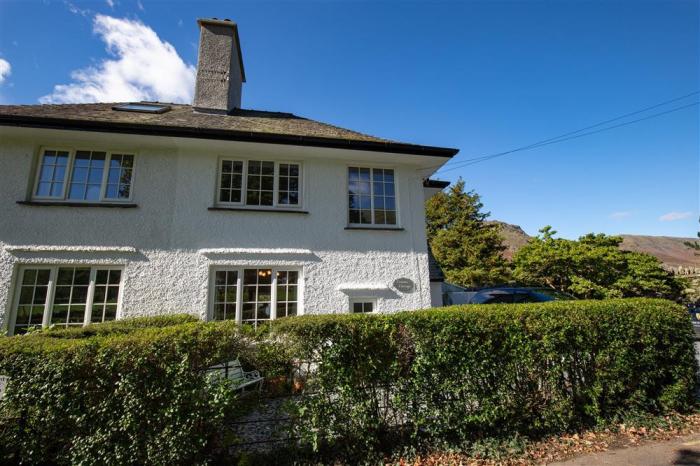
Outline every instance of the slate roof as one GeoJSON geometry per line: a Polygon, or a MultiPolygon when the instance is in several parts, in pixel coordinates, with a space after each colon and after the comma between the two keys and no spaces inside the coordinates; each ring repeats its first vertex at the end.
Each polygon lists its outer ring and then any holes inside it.
{"type": "Polygon", "coordinates": [[[457,153],[457,149],[409,144],[376,137],[286,113],[241,109],[237,109],[226,115],[195,112],[190,105],[170,104],[171,110],[164,113],[148,113],[116,111],[111,108],[121,103],[96,103],[88,104],[32,105],[10,105],[0,106],[0,125],[113,132],[198,138],[232,140],[342,148],[423,155],[451,157],[457,153]]]}
{"type": "Polygon", "coordinates": [[[434,256],[429,245],[428,246],[428,256],[429,274],[429,278],[431,282],[442,282],[446,279],[442,270],[434,256]]]}

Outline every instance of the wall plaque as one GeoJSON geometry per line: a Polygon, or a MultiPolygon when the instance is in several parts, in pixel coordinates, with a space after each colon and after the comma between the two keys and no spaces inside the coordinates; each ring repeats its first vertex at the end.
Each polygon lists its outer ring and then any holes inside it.
{"type": "Polygon", "coordinates": [[[403,293],[412,293],[415,288],[413,281],[407,278],[400,278],[393,281],[393,286],[399,291],[403,293]]]}

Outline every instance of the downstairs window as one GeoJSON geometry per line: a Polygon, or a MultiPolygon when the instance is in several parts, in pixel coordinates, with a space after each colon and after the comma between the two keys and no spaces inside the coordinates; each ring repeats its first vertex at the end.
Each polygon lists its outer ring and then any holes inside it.
{"type": "Polygon", "coordinates": [[[23,334],[31,327],[45,327],[53,325],[61,327],[78,326],[115,320],[117,316],[121,291],[122,270],[114,267],[64,266],[28,266],[20,269],[17,287],[17,294],[10,334],[23,334]]]}
{"type": "Polygon", "coordinates": [[[297,315],[300,308],[300,296],[299,291],[301,274],[299,270],[282,267],[280,268],[234,268],[218,269],[213,271],[213,293],[211,319],[216,320],[230,319],[255,325],[262,322],[277,318],[297,315]]]}

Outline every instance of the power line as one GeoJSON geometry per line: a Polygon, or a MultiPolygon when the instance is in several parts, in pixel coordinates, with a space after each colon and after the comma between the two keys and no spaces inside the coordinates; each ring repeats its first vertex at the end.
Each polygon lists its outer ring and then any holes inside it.
{"type": "Polygon", "coordinates": [[[631,112],[591,125],[572,131],[510,150],[506,151],[482,156],[456,162],[453,160],[443,165],[437,165],[429,168],[435,168],[444,167],[437,172],[444,172],[503,156],[517,152],[532,149],[551,144],[589,135],[656,117],[683,109],[698,104],[697,102],[671,110],[651,115],[646,117],[590,132],[582,134],[576,134],[594,128],[638,114],[699,94],[700,90],[691,93],[631,112]],[[450,167],[449,163],[456,163],[450,167]]]}
{"type": "Polygon", "coordinates": [[[610,130],[625,126],[685,109],[700,104],[700,102],[693,102],[693,103],[662,112],[654,114],[641,118],[597,130],[571,136],[565,138],[557,139],[544,143],[531,145],[505,152],[483,156],[465,160],[454,166],[448,167],[443,170],[438,170],[438,172],[445,172],[497,158],[516,152],[533,149],[570,140],[610,130]]]}

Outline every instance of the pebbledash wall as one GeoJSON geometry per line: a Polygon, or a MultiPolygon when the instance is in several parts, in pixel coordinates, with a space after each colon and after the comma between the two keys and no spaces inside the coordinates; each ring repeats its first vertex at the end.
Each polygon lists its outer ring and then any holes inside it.
{"type": "Polygon", "coordinates": [[[376,297],[378,313],[430,307],[431,303],[424,217],[424,197],[421,172],[443,162],[444,158],[305,147],[37,129],[2,128],[0,138],[0,329],[8,324],[20,264],[73,264],[120,265],[125,268],[119,317],[185,312],[208,318],[210,273],[215,266],[294,266],[302,269],[302,313],[348,312],[350,297],[376,297]],[[39,152],[41,147],[74,147],[96,150],[118,150],[136,154],[133,184],[133,201],[137,208],[30,206],[16,203],[29,199],[39,152]],[[222,155],[247,159],[301,161],[303,165],[303,213],[252,212],[208,210],[214,206],[218,160],[222,155]],[[400,231],[351,230],[347,228],[347,167],[356,165],[395,168],[400,231]],[[415,284],[411,292],[401,292],[392,285],[397,278],[407,278],[415,284]]]}

